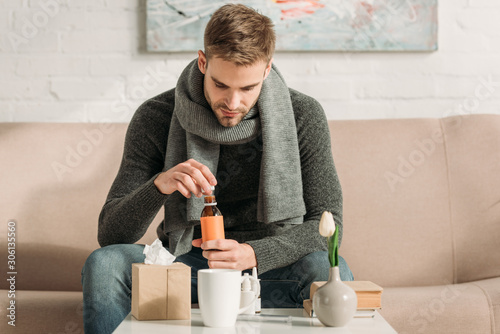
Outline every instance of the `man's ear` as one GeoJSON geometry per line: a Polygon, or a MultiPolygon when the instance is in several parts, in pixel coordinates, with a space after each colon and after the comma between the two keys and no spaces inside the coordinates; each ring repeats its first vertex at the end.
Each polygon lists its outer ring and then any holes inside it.
{"type": "Polygon", "coordinates": [[[207,60],[205,55],[203,51],[199,50],[198,53],[198,66],[200,71],[204,74],[206,74],[207,60]]]}
{"type": "Polygon", "coordinates": [[[265,70],[264,80],[265,79],[266,79],[270,72],[272,66],[273,58],[269,61],[269,62],[265,70]]]}

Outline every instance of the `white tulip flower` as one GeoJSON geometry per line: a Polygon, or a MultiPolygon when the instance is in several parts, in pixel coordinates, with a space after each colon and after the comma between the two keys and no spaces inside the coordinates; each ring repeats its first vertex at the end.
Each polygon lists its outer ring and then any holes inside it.
{"type": "Polygon", "coordinates": [[[328,212],[329,211],[324,211],[321,218],[319,226],[319,232],[321,236],[329,238],[330,237],[335,233],[335,224],[332,213],[328,212]]]}

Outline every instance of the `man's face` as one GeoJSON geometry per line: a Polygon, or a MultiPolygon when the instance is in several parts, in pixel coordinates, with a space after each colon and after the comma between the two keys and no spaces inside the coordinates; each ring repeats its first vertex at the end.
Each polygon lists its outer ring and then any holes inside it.
{"type": "Polygon", "coordinates": [[[239,66],[217,57],[211,57],[209,65],[203,52],[199,51],[198,65],[200,70],[204,75],[204,92],[205,96],[220,124],[225,127],[233,127],[240,123],[250,110],[256,103],[260,94],[263,82],[269,73],[272,61],[268,64],[263,61],[258,62],[250,66],[239,66]]]}

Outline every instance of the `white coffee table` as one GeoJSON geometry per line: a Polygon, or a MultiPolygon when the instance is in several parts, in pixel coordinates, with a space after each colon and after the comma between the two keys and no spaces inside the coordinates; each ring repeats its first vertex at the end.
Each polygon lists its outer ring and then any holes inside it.
{"type": "Polygon", "coordinates": [[[302,334],[317,333],[321,332],[355,334],[360,333],[393,334],[397,333],[385,320],[377,311],[373,318],[353,318],[345,327],[339,328],[329,328],[325,327],[315,318],[308,318],[303,309],[262,309],[263,316],[250,316],[254,318],[250,320],[248,316],[240,316],[235,327],[227,328],[210,328],[203,325],[201,314],[199,309],[192,309],[192,320],[137,321],[130,313],[113,333],[116,334],[127,334],[144,333],[153,334],[157,333],[194,334],[200,333],[207,334],[255,334],[274,333],[287,334],[298,333],[302,334]]]}

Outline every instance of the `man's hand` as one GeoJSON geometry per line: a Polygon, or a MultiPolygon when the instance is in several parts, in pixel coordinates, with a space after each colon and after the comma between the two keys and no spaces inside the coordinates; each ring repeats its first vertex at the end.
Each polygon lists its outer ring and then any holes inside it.
{"type": "Polygon", "coordinates": [[[202,196],[201,190],[202,188],[207,195],[211,193],[210,185],[216,186],[217,182],[216,179],[207,166],[200,163],[193,159],[188,160],[188,161],[181,163],[158,175],[154,182],[155,185],[160,192],[164,194],[170,194],[178,190],[185,198],[190,198],[192,193],[198,197],[202,196]]]}
{"type": "Polygon", "coordinates": [[[257,266],[257,262],[254,250],[249,244],[241,243],[241,244],[234,240],[228,239],[209,240],[202,244],[202,239],[196,239],[191,242],[194,247],[201,247],[203,251],[203,255],[208,261],[209,268],[219,268],[245,270],[257,266]]]}

